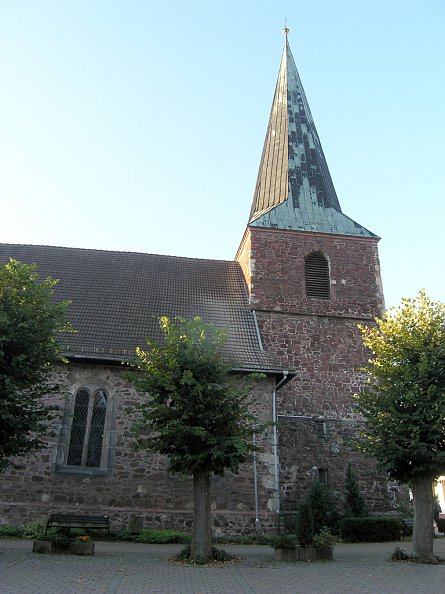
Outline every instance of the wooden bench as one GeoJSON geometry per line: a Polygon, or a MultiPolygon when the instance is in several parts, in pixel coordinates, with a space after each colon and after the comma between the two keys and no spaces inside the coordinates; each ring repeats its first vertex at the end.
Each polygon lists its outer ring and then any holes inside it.
{"type": "Polygon", "coordinates": [[[445,533],[445,518],[440,517],[436,519],[437,527],[439,533],[445,533]]]}
{"type": "Polygon", "coordinates": [[[410,518],[406,519],[402,519],[402,523],[401,532],[402,540],[406,536],[411,536],[413,533],[414,523],[414,519],[410,518]]]}
{"type": "MultiPolygon", "coordinates": [[[[401,534],[403,539],[406,536],[410,536],[413,534],[414,520],[412,519],[403,519],[402,522],[401,534]]],[[[439,533],[445,533],[445,518],[438,517],[440,518],[436,519],[437,529],[439,533]]]]}
{"type": "Polygon", "coordinates": [[[110,528],[110,520],[108,516],[65,514],[56,513],[54,514],[50,514],[47,520],[45,530],[46,535],[48,528],[73,528],[97,530],[106,530],[109,534],[110,528]]]}

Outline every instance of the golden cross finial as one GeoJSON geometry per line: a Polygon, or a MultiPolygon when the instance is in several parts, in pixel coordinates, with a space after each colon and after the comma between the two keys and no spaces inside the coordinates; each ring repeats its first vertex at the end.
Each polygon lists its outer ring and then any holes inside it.
{"type": "Polygon", "coordinates": [[[283,32],[287,39],[287,36],[289,32],[289,28],[287,26],[287,18],[285,18],[284,29],[283,27],[283,32]]]}

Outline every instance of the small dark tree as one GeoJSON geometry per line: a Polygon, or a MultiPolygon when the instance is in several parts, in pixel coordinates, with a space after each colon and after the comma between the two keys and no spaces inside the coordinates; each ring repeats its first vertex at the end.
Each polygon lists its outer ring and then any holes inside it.
{"type": "Polygon", "coordinates": [[[139,408],[140,417],[134,428],[139,448],[148,448],[168,456],[170,470],[193,477],[194,507],[194,525],[190,558],[197,562],[205,562],[211,559],[210,477],[212,473],[222,476],[227,468],[236,473],[249,452],[253,449],[252,434],[262,429],[249,411],[251,402],[250,393],[254,377],[243,380],[230,373],[231,367],[223,358],[221,350],[226,338],[224,333],[198,317],[191,320],[177,319],[174,324],[165,316],[159,319],[165,342],[159,344],[149,338],[147,350],[138,349],[137,371],[126,374],[139,392],[145,394],[146,398],[139,408]]]}
{"type": "Polygon", "coordinates": [[[359,486],[353,469],[351,463],[349,463],[346,471],[345,488],[345,515],[348,517],[358,517],[366,515],[367,513],[365,502],[363,497],[360,492],[359,486]]]}
{"type": "Polygon", "coordinates": [[[324,526],[332,528],[334,520],[336,519],[335,506],[327,485],[321,484],[317,479],[312,483],[307,495],[306,500],[309,504],[311,508],[313,518],[314,530],[317,535],[324,526]]]}
{"type": "Polygon", "coordinates": [[[8,264],[0,267],[0,467],[5,466],[11,456],[24,454],[40,446],[47,431],[49,419],[54,408],[43,403],[42,397],[58,389],[50,382],[50,364],[60,358],[60,351],[58,343],[58,333],[69,330],[69,323],[64,319],[68,302],[53,303],[53,289],[57,281],[49,278],[40,281],[35,266],[26,265],[11,259],[8,264]]]}
{"type": "Polygon", "coordinates": [[[297,539],[301,547],[305,547],[306,548],[312,545],[314,536],[314,522],[311,507],[307,500],[300,505],[299,510],[297,524],[297,539]]]}
{"type": "Polygon", "coordinates": [[[422,290],[416,299],[404,299],[400,307],[388,310],[381,319],[376,320],[376,327],[362,327],[363,342],[374,354],[365,370],[369,377],[367,385],[357,396],[359,410],[367,421],[361,446],[363,451],[376,458],[380,465],[392,478],[408,484],[412,487],[414,510],[413,554],[420,562],[438,563],[433,551],[432,511],[433,507],[432,484],[436,477],[445,472],[445,304],[432,302],[422,290]]]}

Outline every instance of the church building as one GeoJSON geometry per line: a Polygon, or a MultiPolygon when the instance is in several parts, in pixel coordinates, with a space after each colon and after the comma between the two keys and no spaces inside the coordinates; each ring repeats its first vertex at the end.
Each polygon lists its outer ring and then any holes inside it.
{"type": "Polygon", "coordinates": [[[0,477],[0,523],[21,523],[42,518],[52,511],[110,515],[113,530],[127,525],[130,515],[143,516],[146,527],[187,529],[191,526],[193,506],[191,480],[169,473],[165,456],[132,449],[132,428],[140,395],[123,379],[124,363],[134,358],[136,346],[144,346],[147,337],[160,338],[159,316],[200,317],[228,331],[226,355],[236,363],[234,371],[263,373],[254,388],[255,412],[262,421],[272,423],[258,441],[258,451],[242,465],[240,473],[212,479],[212,510],[215,533],[245,533],[275,529],[281,517],[292,516],[315,479],[328,486],[341,512],[346,467],[351,462],[370,513],[394,511],[398,503],[399,487],[377,473],[373,462],[362,457],[352,444],[363,422],[354,410],[353,397],[363,381],[358,369],[368,358],[357,324],[371,323],[384,310],[377,245],[380,238],[342,212],[285,31],[285,44],[247,227],[234,260],[226,261],[60,247],[0,244],[0,264],[12,259],[37,264],[39,275],[60,279],[55,291],[57,300],[71,300],[67,315],[77,332],[61,338],[66,362],[54,365],[54,380],[61,386],[59,395],[51,400],[62,412],[44,448],[26,457],[13,459],[0,477]]]}

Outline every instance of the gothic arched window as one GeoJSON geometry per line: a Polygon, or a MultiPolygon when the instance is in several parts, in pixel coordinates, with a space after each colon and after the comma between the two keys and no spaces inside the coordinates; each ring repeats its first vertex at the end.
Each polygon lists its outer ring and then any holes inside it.
{"type": "Polygon", "coordinates": [[[103,387],[93,384],[89,384],[78,387],[65,413],[59,444],[55,470],[61,472],[96,474],[103,474],[108,472],[110,461],[110,449],[114,446],[111,442],[111,401],[108,393],[103,387]]]}
{"type": "Polygon", "coordinates": [[[329,263],[325,256],[320,252],[313,252],[305,257],[305,272],[306,294],[307,297],[322,299],[330,299],[330,280],[329,263]]]}
{"type": "Polygon", "coordinates": [[[99,389],[93,392],[83,386],[76,394],[73,415],[69,447],[67,461],[67,465],[93,467],[100,467],[108,397],[106,393],[103,389],[99,389]]]}

